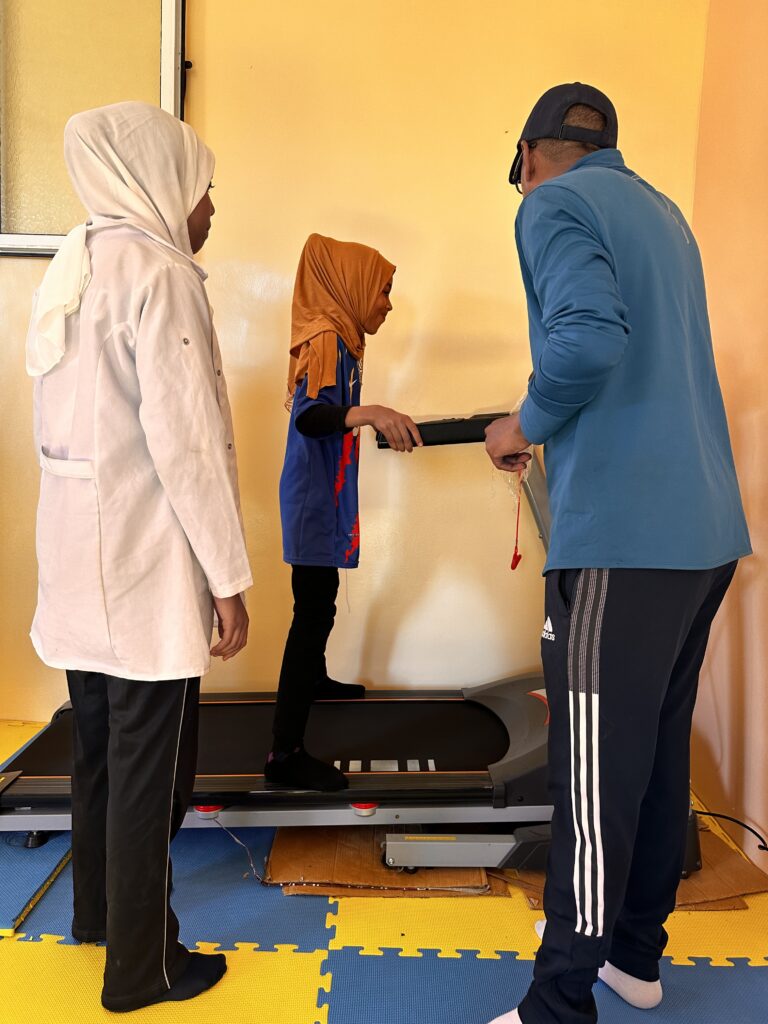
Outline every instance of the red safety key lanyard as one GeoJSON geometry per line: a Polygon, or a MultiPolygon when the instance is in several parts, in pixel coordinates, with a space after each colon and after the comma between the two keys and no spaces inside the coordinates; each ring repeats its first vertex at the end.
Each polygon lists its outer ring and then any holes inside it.
{"type": "Polygon", "coordinates": [[[515,570],[519,564],[522,558],[518,548],[519,542],[520,511],[522,488],[522,472],[518,472],[518,479],[517,509],[516,518],[516,524],[515,547],[510,566],[511,570],[515,570]]]}

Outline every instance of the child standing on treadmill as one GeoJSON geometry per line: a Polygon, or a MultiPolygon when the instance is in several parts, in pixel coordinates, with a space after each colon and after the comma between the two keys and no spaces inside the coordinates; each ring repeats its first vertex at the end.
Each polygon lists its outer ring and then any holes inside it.
{"type": "Polygon", "coordinates": [[[284,466],[280,483],[280,498],[284,559],[291,566],[294,613],[283,657],[273,729],[274,743],[264,771],[268,781],[295,788],[329,791],[346,788],[347,781],[342,771],[311,756],[304,748],[304,735],[312,701],[361,699],[366,695],[363,685],[343,684],[327,677],[325,649],[334,621],[340,568],[357,568],[360,548],[358,493],[359,428],[368,424],[383,433],[393,450],[411,452],[422,440],[411,417],[381,405],[360,406],[365,335],[376,335],[392,308],[390,294],[395,267],[372,248],[312,234],[307,240],[300,259],[294,291],[288,385],[290,417],[284,466]]]}

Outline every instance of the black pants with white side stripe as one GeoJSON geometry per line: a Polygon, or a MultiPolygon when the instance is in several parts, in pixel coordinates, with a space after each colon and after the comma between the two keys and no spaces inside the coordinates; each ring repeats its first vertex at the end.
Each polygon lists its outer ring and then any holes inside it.
{"type": "Polygon", "coordinates": [[[691,724],[699,674],[713,620],[734,574],[736,562],[711,570],[584,569],[551,571],[546,577],[546,621],[541,643],[550,714],[549,770],[554,812],[544,905],[547,925],[534,968],[534,980],[518,1011],[524,1024],[593,1024],[598,1018],[592,987],[605,960],[640,980],[655,980],[667,937],[663,924],[673,908],[684,859],[689,796],[689,756],[691,724]]]}
{"type": "Polygon", "coordinates": [[[184,971],[189,953],[178,941],[179,923],[170,906],[171,872],[169,844],[179,829],[192,795],[197,754],[199,678],[152,682],[127,680],[97,673],[70,671],[66,672],[74,715],[72,799],[72,838],[74,901],[73,937],[86,941],[107,940],[107,952],[102,1002],[108,1009],[129,1010],[165,992],[184,971]]]}

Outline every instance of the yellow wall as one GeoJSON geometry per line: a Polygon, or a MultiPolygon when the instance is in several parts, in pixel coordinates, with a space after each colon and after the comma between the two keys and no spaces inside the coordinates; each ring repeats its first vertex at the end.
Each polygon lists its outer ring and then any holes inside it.
{"type": "Polygon", "coordinates": [[[4,232],[63,234],[83,218],[83,210],[71,189],[63,161],[62,132],[67,119],[78,110],[128,99],[160,103],[160,0],[132,0],[129,6],[120,0],[64,0],[0,0],[0,174],[3,182],[0,223],[4,232]]]}
{"type": "MultiPolygon", "coordinates": [[[[768,505],[768,324],[764,313],[768,286],[768,211],[764,173],[768,162],[768,140],[762,127],[768,124],[768,69],[764,53],[768,30],[768,6],[746,0],[712,0],[704,74],[694,213],[694,227],[702,249],[718,368],[727,408],[738,472],[755,554],[741,564],[716,625],[702,680],[694,728],[693,779],[708,807],[743,818],[764,831],[768,824],[768,594],[766,509],[768,505]]],[[[733,833],[757,859],[756,840],[737,829],[733,833]]]]}
{"type": "MultiPolygon", "coordinates": [[[[290,614],[289,576],[280,559],[277,489],[286,427],[283,399],[292,279],[302,243],[311,230],[373,244],[397,264],[392,315],[367,352],[364,401],[394,405],[420,417],[509,407],[523,388],[529,368],[525,310],[512,234],[518,196],[505,182],[516,139],[533,101],[550,85],[580,77],[609,92],[620,111],[622,147],[630,164],[676,198],[687,214],[692,211],[698,114],[707,16],[707,0],[549,2],[524,9],[505,0],[428,2],[328,0],[254,4],[244,0],[190,0],[188,55],[195,65],[189,80],[187,116],[217,154],[214,230],[203,254],[234,408],[249,547],[257,583],[249,599],[253,627],[248,651],[208,676],[208,688],[274,686],[290,614]]],[[[362,449],[362,568],[348,574],[350,612],[342,588],[329,661],[336,678],[369,680],[381,686],[476,683],[536,665],[542,617],[541,550],[529,515],[523,514],[523,562],[513,575],[508,567],[514,539],[513,503],[479,446],[423,451],[407,456],[376,452],[369,435],[362,449]]],[[[0,596],[0,717],[44,717],[63,696],[60,677],[37,664],[26,636],[34,601],[33,524],[37,482],[29,430],[29,383],[24,380],[22,350],[28,299],[42,264],[0,261],[0,319],[6,325],[1,379],[15,394],[0,472],[17,483],[2,507],[6,587],[0,596]]]]}

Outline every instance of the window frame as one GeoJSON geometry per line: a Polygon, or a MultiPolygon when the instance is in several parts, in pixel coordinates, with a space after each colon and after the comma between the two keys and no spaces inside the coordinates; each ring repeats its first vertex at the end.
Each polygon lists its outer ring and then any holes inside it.
{"type": "MultiPolygon", "coordinates": [[[[178,117],[183,117],[182,103],[183,93],[185,0],[160,0],[161,13],[160,66],[160,107],[178,117]]],[[[58,250],[64,236],[56,234],[32,234],[0,232],[0,256],[52,257],[58,250]]]]}

